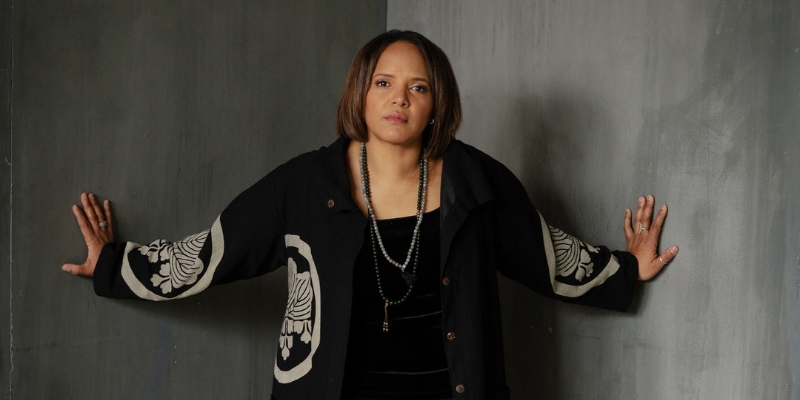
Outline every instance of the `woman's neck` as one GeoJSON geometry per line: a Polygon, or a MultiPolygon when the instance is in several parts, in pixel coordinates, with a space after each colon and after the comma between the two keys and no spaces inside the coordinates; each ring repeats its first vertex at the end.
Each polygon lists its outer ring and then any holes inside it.
{"type": "MultiPolygon", "coordinates": [[[[366,143],[367,153],[367,163],[371,196],[371,202],[377,219],[386,219],[414,215],[416,211],[419,185],[420,160],[421,146],[416,148],[396,146],[380,143],[376,140],[366,143]]],[[[348,165],[351,181],[352,197],[361,211],[366,215],[366,206],[363,199],[360,181],[360,156],[361,142],[351,141],[348,150],[348,165]]],[[[441,159],[433,159],[428,161],[428,180],[425,212],[439,207],[439,188],[441,177],[441,159]]]]}
{"type": "MultiPolygon", "coordinates": [[[[392,184],[398,184],[406,181],[410,178],[418,179],[420,163],[421,144],[409,146],[402,146],[384,143],[377,140],[366,142],[367,161],[370,177],[392,184]]],[[[358,147],[360,153],[360,142],[353,143],[358,147]]]]}

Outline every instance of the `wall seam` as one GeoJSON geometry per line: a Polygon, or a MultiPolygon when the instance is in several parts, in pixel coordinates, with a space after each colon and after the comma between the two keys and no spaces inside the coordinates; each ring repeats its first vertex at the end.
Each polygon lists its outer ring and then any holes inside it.
{"type": "Polygon", "coordinates": [[[9,167],[9,268],[9,365],[9,400],[13,400],[13,373],[14,369],[13,350],[13,254],[13,180],[13,138],[14,134],[13,123],[13,109],[14,99],[13,97],[14,85],[14,14],[13,8],[14,1],[10,0],[10,88],[8,93],[9,99],[9,159],[5,160],[9,167]]]}

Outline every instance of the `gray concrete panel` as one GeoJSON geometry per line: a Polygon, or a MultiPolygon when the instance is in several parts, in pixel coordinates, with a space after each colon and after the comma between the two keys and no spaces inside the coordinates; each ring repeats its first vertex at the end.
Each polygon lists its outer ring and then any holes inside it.
{"type": "Polygon", "coordinates": [[[12,25],[11,0],[2,0],[0,4],[0,16],[2,35],[0,43],[0,111],[0,156],[0,326],[0,398],[7,400],[10,396],[10,380],[11,359],[10,348],[11,344],[10,295],[10,288],[12,276],[10,267],[11,259],[9,252],[11,232],[10,228],[11,154],[11,82],[12,70],[11,61],[12,25]]]}
{"type": "MultiPolygon", "coordinates": [[[[86,250],[70,209],[81,191],[92,191],[113,201],[117,238],[145,243],[158,238],[175,240],[207,228],[232,198],[276,166],[294,156],[334,141],[334,115],[349,63],[360,46],[385,28],[385,3],[352,1],[46,1],[14,4],[14,58],[13,134],[3,125],[3,158],[7,139],[13,138],[13,230],[10,269],[3,268],[3,330],[13,318],[13,371],[9,372],[3,360],[3,386],[12,389],[14,399],[269,399],[275,350],[286,297],[285,270],[263,278],[213,288],[192,298],[165,303],[111,300],[94,296],[90,280],[76,278],[59,271],[63,262],[82,262],[86,250]],[[11,301],[9,309],[5,277],[12,275],[11,301]]],[[[9,182],[3,178],[3,212],[7,216],[9,182]]],[[[4,250],[8,237],[0,232],[0,249],[4,250]]],[[[5,332],[2,337],[4,360],[8,358],[5,332]]],[[[10,169],[3,163],[0,173],[8,177],[10,169]]]]}
{"type": "Polygon", "coordinates": [[[513,399],[800,399],[800,202],[800,157],[800,4],[796,1],[566,1],[389,0],[387,27],[420,31],[442,47],[452,60],[460,85],[466,120],[459,137],[497,157],[517,174],[548,221],[589,242],[623,248],[622,220],[625,207],[635,207],[636,196],[651,193],[671,207],[661,245],[681,245],[679,257],[655,281],[642,285],[629,313],[614,313],[558,303],[538,297],[514,282],[502,281],[507,367],[513,399]]]}

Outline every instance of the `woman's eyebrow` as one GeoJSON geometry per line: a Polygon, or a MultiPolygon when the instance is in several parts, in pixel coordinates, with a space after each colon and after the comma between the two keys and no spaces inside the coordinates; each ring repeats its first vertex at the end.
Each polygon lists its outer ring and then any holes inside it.
{"type": "MultiPolygon", "coordinates": [[[[391,74],[385,73],[374,73],[373,78],[379,77],[383,77],[394,78],[395,76],[391,74]]],[[[421,77],[414,77],[410,79],[413,81],[422,81],[429,84],[429,80],[427,78],[421,77]]]]}

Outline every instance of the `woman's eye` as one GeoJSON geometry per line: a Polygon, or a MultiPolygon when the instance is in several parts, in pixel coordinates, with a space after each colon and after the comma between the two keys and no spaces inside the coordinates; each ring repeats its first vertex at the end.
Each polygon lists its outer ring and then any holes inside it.
{"type": "Polygon", "coordinates": [[[412,90],[414,90],[420,93],[426,93],[428,90],[428,88],[424,86],[417,85],[412,87],[412,90]]]}
{"type": "Polygon", "coordinates": [[[379,80],[375,82],[375,85],[379,87],[388,87],[388,83],[387,81],[379,80]]]}

